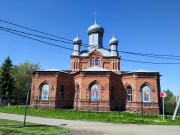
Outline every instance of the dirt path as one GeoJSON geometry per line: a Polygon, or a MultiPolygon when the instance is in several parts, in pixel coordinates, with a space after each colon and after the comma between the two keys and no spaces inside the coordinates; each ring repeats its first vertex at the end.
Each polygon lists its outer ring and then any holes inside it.
{"type": "MultiPolygon", "coordinates": [[[[39,117],[27,116],[27,122],[50,125],[59,126],[67,128],[72,129],[72,131],[68,133],[63,134],[66,135],[75,135],[73,134],[81,135],[81,133],[84,135],[97,135],[95,134],[102,135],[100,134],[107,135],[180,135],[180,126],[170,126],[150,125],[143,125],[123,124],[114,124],[110,123],[94,122],[81,121],[65,120],[61,119],[43,118],[39,117]]],[[[24,119],[23,115],[10,114],[4,113],[0,113],[0,118],[5,119],[21,121],[25,120],[24,119]]]]}

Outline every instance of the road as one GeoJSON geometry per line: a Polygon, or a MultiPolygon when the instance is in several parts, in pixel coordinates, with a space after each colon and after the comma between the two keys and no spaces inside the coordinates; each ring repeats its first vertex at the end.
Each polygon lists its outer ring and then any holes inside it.
{"type": "MultiPolygon", "coordinates": [[[[57,119],[47,118],[35,117],[31,116],[27,116],[27,117],[26,121],[29,122],[39,124],[44,124],[48,125],[59,126],[75,130],[94,132],[97,132],[98,134],[109,135],[180,135],[180,126],[172,126],[152,125],[145,125],[125,124],[114,124],[110,123],[94,122],[81,121],[69,120],[57,119]]],[[[10,114],[4,113],[0,113],[0,118],[3,119],[15,120],[19,121],[23,121],[24,120],[24,116],[22,115],[10,114]]]]}

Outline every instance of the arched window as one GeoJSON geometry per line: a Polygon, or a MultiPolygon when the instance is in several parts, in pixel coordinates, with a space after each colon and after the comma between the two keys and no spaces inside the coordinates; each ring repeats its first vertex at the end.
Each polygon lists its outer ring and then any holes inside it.
{"type": "Polygon", "coordinates": [[[58,96],[59,94],[59,99],[64,99],[64,86],[62,85],[60,85],[59,93],[58,96]]]}
{"type": "Polygon", "coordinates": [[[150,87],[145,85],[145,86],[142,87],[142,92],[143,102],[150,102],[150,87]]]}
{"type": "Polygon", "coordinates": [[[132,90],[131,86],[128,86],[127,89],[127,100],[128,102],[132,102],[132,90]]]}
{"type": "Polygon", "coordinates": [[[100,66],[100,58],[98,56],[96,59],[96,66],[100,66]]]}
{"type": "Polygon", "coordinates": [[[94,58],[91,58],[90,61],[90,66],[94,66],[94,58]]]}
{"type": "Polygon", "coordinates": [[[95,85],[92,85],[91,90],[91,101],[98,101],[100,96],[99,93],[100,95],[100,90],[98,85],[97,84],[93,84],[95,85]]]}
{"type": "Polygon", "coordinates": [[[42,87],[41,100],[48,100],[49,98],[49,94],[50,88],[48,84],[43,84],[42,87]]]}

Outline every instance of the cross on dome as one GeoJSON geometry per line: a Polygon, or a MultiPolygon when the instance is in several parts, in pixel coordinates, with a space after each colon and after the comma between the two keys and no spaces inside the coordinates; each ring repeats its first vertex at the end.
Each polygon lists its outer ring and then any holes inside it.
{"type": "Polygon", "coordinates": [[[97,24],[96,21],[96,10],[94,13],[95,24],[97,24]]]}

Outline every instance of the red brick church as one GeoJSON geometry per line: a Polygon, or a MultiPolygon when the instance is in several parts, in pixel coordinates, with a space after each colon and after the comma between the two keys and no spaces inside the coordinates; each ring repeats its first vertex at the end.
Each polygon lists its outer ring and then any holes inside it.
{"type": "Polygon", "coordinates": [[[109,43],[110,49],[103,48],[103,40],[104,28],[96,23],[88,28],[89,45],[86,50],[81,50],[82,40],[77,36],[73,41],[74,46],[74,50],[71,56],[71,70],[60,70],[52,69],[39,71],[35,71],[32,79],[31,98],[30,103],[32,107],[51,108],[55,109],[58,108],[72,108],[80,110],[103,111],[123,110],[136,111],[142,111],[148,113],[159,113],[160,108],[159,107],[160,78],[159,72],[152,72],[143,70],[139,70],[131,72],[124,72],[120,70],[120,64],[121,58],[119,55],[117,48],[118,44],[118,40],[114,36],[110,39],[109,43]]]}

